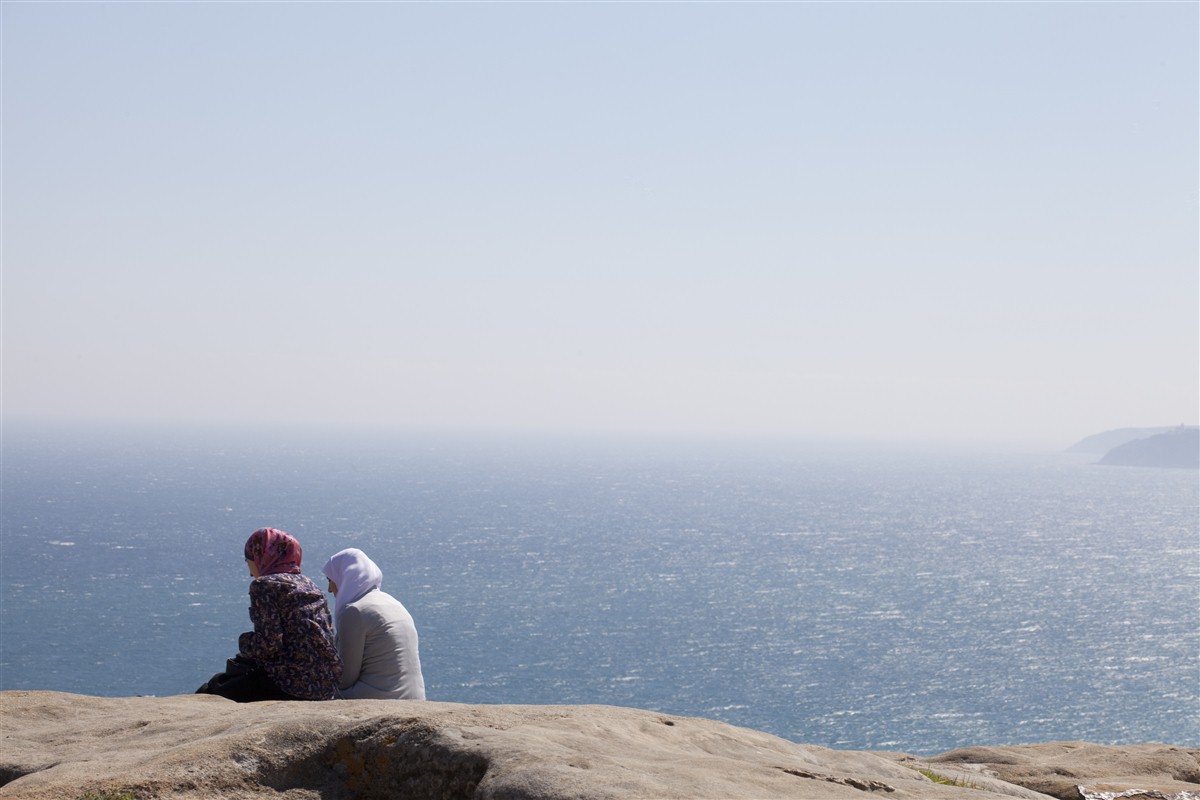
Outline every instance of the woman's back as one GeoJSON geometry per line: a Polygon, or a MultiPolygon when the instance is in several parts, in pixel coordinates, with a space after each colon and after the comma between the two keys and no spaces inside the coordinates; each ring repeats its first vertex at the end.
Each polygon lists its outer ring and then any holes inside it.
{"type": "Polygon", "coordinates": [[[343,661],[340,697],[347,699],[425,699],[425,688],[420,664],[417,632],[412,617],[400,601],[377,588],[341,608],[337,621],[337,642],[343,661]]]}
{"type": "Polygon", "coordinates": [[[251,618],[256,630],[242,634],[239,641],[241,651],[257,661],[280,689],[294,696],[310,700],[331,699],[339,680],[340,664],[334,641],[330,615],[322,593],[312,581],[301,574],[272,574],[255,578],[250,584],[251,618]]]}

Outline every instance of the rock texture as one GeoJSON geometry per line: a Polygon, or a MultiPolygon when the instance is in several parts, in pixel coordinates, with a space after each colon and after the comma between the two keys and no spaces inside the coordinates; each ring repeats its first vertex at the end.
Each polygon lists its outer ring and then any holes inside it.
{"type": "Polygon", "coordinates": [[[978,771],[1065,800],[1076,800],[1087,794],[1099,796],[1138,789],[1184,800],[1200,800],[1200,750],[1156,744],[1121,747],[1113,747],[1077,742],[1061,742],[1032,746],[1008,747],[970,747],[955,750],[928,760],[938,771],[954,764],[968,772],[978,771]],[[1081,785],[1087,790],[1083,795],[1078,791],[1081,785]]]}
{"type": "MultiPolygon", "coordinates": [[[[204,798],[310,800],[440,799],[633,798],[887,798],[1049,797],[1017,784],[1050,780],[1047,770],[1069,769],[1084,784],[1200,794],[1196,773],[1200,751],[1160,746],[1101,748],[1090,744],[964,749],[935,758],[836,750],[800,744],[718,722],[608,706],[503,706],[397,701],[235,704],[217,697],[101,698],[49,692],[4,692],[0,694],[0,798],[75,799],[125,791],[137,798],[204,798]],[[915,769],[920,766],[948,776],[963,775],[969,788],[936,784],[915,769]]],[[[1043,788],[1057,792],[1060,784],[1050,781],[1043,788]]]]}

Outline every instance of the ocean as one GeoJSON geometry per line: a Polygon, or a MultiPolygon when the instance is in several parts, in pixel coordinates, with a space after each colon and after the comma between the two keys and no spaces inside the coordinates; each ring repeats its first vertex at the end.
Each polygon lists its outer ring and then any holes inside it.
{"type": "Polygon", "coordinates": [[[108,696],[189,694],[235,653],[238,633],[249,628],[243,542],[256,527],[275,526],[296,535],[304,549],[304,572],[324,586],[319,567],[337,549],[360,546],[382,567],[385,589],[403,601],[417,621],[429,700],[469,703],[611,704],[721,720],[805,743],[931,755],[965,745],[1075,740],[1200,746],[1200,485],[1196,471],[1101,467],[1090,457],[1051,452],[836,443],[568,439],[294,431],[37,428],[5,424],[0,469],[0,690],[48,689],[108,696]]]}

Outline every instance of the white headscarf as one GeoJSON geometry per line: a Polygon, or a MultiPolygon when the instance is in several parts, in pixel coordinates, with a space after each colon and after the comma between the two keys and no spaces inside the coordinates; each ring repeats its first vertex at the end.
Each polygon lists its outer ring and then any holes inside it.
{"type": "Polygon", "coordinates": [[[322,568],[323,574],[337,585],[334,616],[335,621],[345,606],[360,599],[369,592],[380,588],[382,581],[382,573],[378,566],[358,548],[348,548],[341,551],[332,556],[322,568]]]}

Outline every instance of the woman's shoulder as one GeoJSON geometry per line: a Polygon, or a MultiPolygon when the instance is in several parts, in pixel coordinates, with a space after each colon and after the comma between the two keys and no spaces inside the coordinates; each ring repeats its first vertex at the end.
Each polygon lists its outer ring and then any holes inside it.
{"type": "Polygon", "coordinates": [[[312,580],[302,574],[296,573],[278,573],[261,576],[253,579],[250,585],[251,594],[259,593],[264,594],[300,592],[321,594],[320,590],[312,580]]]}
{"type": "Polygon", "coordinates": [[[379,589],[374,589],[357,600],[346,605],[344,611],[365,616],[388,617],[405,616],[409,615],[407,610],[400,601],[379,589]]]}

